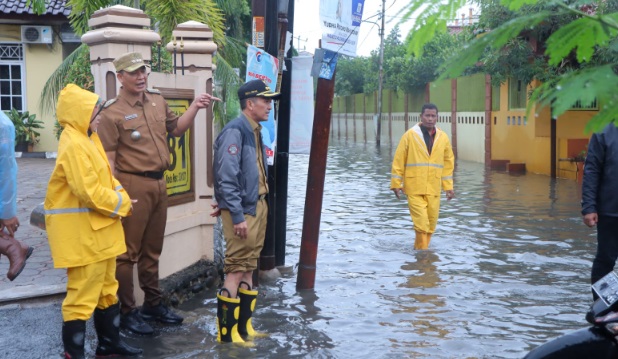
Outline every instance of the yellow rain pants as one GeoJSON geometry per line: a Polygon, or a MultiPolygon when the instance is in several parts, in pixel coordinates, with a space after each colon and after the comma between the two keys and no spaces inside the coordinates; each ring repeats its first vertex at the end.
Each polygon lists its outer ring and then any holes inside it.
{"type": "Polygon", "coordinates": [[[116,265],[116,258],[115,257],[78,267],[71,267],[67,268],[67,293],[62,305],[62,311],[63,321],[82,320],[88,320],[92,315],[95,309],[105,309],[118,302],[116,295],[118,288],[118,283],[115,277],[116,265]]]}
{"type": "Polygon", "coordinates": [[[440,202],[440,196],[424,195],[408,195],[408,204],[410,213],[416,233],[415,249],[426,249],[428,248],[431,236],[435,231],[439,214],[440,202]]]}

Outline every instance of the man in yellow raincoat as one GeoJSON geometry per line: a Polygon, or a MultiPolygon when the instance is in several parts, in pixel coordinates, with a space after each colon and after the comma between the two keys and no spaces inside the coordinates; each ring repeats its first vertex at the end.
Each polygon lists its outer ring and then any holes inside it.
{"type": "Polygon", "coordinates": [[[60,138],[56,165],[49,181],[44,205],[46,228],[55,268],[67,268],[67,293],[62,305],[62,336],[66,358],[75,359],[84,358],[84,340],[87,320],[94,314],[94,322],[98,340],[96,356],[132,356],[141,354],[142,350],[128,345],[120,338],[119,331],[120,316],[117,296],[118,284],[115,277],[116,257],[126,251],[121,218],[131,214],[132,202],[127,193],[113,176],[104,150],[96,132],[103,103],[98,96],[69,83],[60,93],[57,106],[57,118],[63,130],[60,138]]]}
{"type": "Polygon", "coordinates": [[[455,196],[453,188],[454,155],[447,134],[435,126],[438,118],[438,110],[436,105],[429,103],[422,106],[421,115],[421,122],[410,129],[403,135],[396,150],[393,161],[390,187],[399,199],[401,194],[407,195],[409,209],[416,235],[414,249],[427,249],[432,235],[435,231],[439,213],[441,189],[445,191],[448,201],[455,196]]]}

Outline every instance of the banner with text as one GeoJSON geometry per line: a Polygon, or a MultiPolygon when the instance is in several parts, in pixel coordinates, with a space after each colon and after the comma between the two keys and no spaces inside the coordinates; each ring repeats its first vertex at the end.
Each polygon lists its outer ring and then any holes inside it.
{"type": "MultiPolygon", "coordinates": [[[[267,53],[263,50],[249,44],[247,51],[247,64],[246,81],[258,79],[263,80],[274,92],[278,74],[278,59],[267,53]]],[[[262,134],[263,142],[266,147],[267,161],[268,165],[273,165],[274,161],[274,152],[276,145],[276,127],[274,117],[275,107],[274,102],[267,121],[261,122],[262,128],[262,134]]]]}
{"type": "Polygon", "coordinates": [[[313,63],[313,56],[298,56],[292,58],[292,78],[291,93],[289,153],[294,154],[310,154],[312,132],[314,116],[314,106],[313,79],[310,74],[313,63]]]}
{"type": "Polygon", "coordinates": [[[355,57],[358,41],[358,36],[364,5],[364,0],[320,0],[320,22],[322,30],[322,40],[321,47],[338,53],[350,56],[355,57]]]}
{"type": "MultiPolygon", "coordinates": [[[[167,186],[167,192],[169,196],[185,193],[191,191],[191,157],[190,146],[191,130],[189,129],[181,137],[175,137],[168,134],[167,138],[170,155],[170,167],[165,173],[165,178],[167,186]]],[[[184,99],[168,99],[167,102],[170,108],[176,115],[181,116],[189,107],[191,101],[184,99]]]]}

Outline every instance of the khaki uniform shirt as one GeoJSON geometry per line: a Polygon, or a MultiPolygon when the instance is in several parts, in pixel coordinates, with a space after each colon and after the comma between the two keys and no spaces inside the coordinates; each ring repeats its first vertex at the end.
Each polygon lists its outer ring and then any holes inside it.
{"type": "Polygon", "coordinates": [[[146,90],[142,95],[134,96],[128,93],[121,88],[115,102],[107,106],[101,113],[101,120],[97,131],[106,152],[116,152],[116,160],[115,167],[117,171],[136,173],[151,171],[161,171],[169,169],[170,153],[168,146],[167,133],[176,129],[178,117],[169,107],[164,98],[155,90],[146,90]],[[136,141],[131,138],[131,133],[135,130],[140,132],[141,138],[136,141]]]}
{"type": "Polygon", "coordinates": [[[263,160],[262,146],[263,146],[261,135],[261,130],[262,126],[258,123],[253,120],[249,119],[248,120],[253,130],[256,146],[257,160],[259,173],[259,177],[258,194],[263,195],[268,193],[268,182],[265,174],[266,172],[263,166],[264,161],[263,160]]]}

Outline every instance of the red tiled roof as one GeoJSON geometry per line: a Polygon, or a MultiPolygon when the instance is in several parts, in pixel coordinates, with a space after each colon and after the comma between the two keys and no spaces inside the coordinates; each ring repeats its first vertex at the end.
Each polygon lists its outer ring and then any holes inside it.
{"type": "MultiPolygon", "coordinates": [[[[27,0],[4,0],[0,2],[0,13],[9,14],[27,14],[34,15],[34,13],[31,6],[26,7],[27,0]]],[[[66,16],[70,15],[70,8],[65,5],[66,1],[64,0],[46,0],[46,11],[44,15],[64,15],[66,16]]]]}

